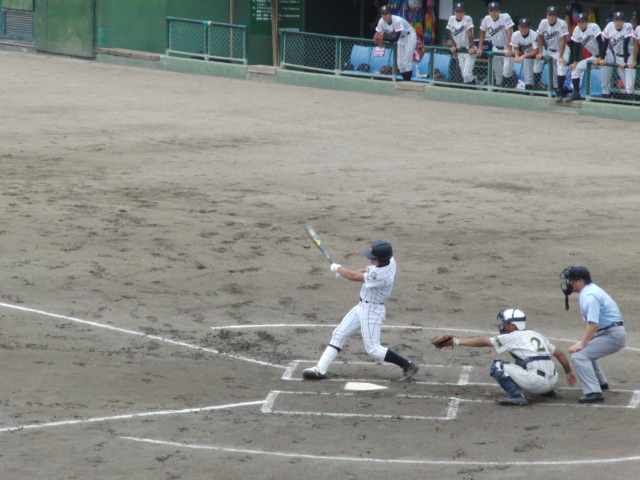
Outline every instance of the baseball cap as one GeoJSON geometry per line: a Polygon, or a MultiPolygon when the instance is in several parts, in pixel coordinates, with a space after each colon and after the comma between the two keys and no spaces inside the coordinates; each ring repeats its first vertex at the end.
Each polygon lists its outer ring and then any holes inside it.
{"type": "Polygon", "coordinates": [[[385,5],[381,7],[380,8],[380,14],[384,15],[385,14],[391,14],[392,12],[391,7],[387,6],[389,5],[385,5]]]}
{"type": "Polygon", "coordinates": [[[488,5],[488,10],[499,10],[501,9],[500,4],[499,2],[490,2],[488,5]]]}
{"type": "Polygon", "coordinates": [[[559,12],[559,11],[558,7],[554,6],[550,6],[548,7],[547,8],[547,15],[552,14],[557,16],[559,12]]]}
{"type": "Polygon", "coordinates": [[[623,12],[621,11],[616,11],[618,12],[614,12],[613,16],[613,20],[617,20],[622,19],[623,21],[625,17],[623,12]]]}
{"type": "Polygon", "coordinates": [[[531,26],[531,22],[530,19],[526,18],[521,18],[518,23],[518,26],[526,26],[530,27],[531,26]]]}
{"type": "Polygon", "coordinates": [[[457,11],[466,11],[464,3],[460,2],[454,4],[454,12],[457,11]]]}
{"type": "Polygon", "coordinates": [[[586,13],[579,13],[577,16],[577,22],[588,22],[588,14],[586,13]]]}

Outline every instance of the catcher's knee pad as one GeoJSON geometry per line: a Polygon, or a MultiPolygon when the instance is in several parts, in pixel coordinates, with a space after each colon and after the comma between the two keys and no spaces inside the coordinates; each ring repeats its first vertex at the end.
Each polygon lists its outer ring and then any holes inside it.
{"type": "Polygon", "coordinates": [[[509,362],[499,359],[492,361],[492,363],[490,369],[490,376],[496,379],[497,380],[503,376],[504,375],[506,375],[504,371],[504,364],[509,362]]]}
{"type": "Polygon", "coordinates": [[[511,363],[509,362],[501,360],[494,360],[491,366],[490,373],[491,377],[495,379],[506,392],[511,396],[516,396],[523,395],[519,387],[515,382],[503,368],[505,364],[511,363]]]}

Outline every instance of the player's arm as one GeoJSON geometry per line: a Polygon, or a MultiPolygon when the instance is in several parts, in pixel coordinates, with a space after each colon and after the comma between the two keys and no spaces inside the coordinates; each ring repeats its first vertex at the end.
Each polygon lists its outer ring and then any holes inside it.
{"type": "Polygon", "coordinates": [[[522,55],[522,58],[535,58],[538,54],[538,53],[542,51],[540,47],[539,46],[530,52],[522,55]]]}
{"type": "Polygon", "coordinates": [[[606,52],[608,48],[610,42],[609,38],[605,37],[601,34],[596,37],[599,45],[599,51],[597,55],[599,58],[599,62],[593,62],[600,65],[606,65],[606,52]]]}
{"type": "Polygon", "coordinates": [[[459,345],[463,346],[476,347],[492,347],[493,345],[490,338],[480,337],[472,337],[474,338],[463,339],[459,339],[459,345]]]}
{"type": "Polygon", "coordinates": [[[566,47],[567,49],[568,38],[568,34],[560,37],[559,55],[558,60],[558,64],[562,65],[566,65],[568,61],[564,58],[566,47]]]}
{"type": "Polygon", "coordinates": [[[397,30],[399,31],[395,31],[392,33],[385,33],[384,36],[384,41],[389,42],[397,42],[399,39],[401,34],[401,30],[397,30]]]}
{"type": "Polygon", "coordinates": [[[478,56],[482,56],[484,49],[484,44],[486,35],[486,31],[481,28],[480,31],[477,53],[478,56]]]}
{"type": "Polygon", "coordinates": [[[575,353],[580,350],[584,348],[593,338],[597,330],[599,324],[594,322],[588,322],[582,340],[569,348],[569,353],[575,353]]]}
{"type": "Polygon", "coordinates": [[[573,62],[571,65],[571,70],[574,70],[578,62],[579,57],[581,48],[581,46],[580,42],[572,40],[572,52],[571,54],[573,62]]]}
{"type": "Polygon", "coordinates": [[[633,44],[634,52],[632,61],[629,65],[629,68],[635,68],[637,65],[638,51],[640,48],[640,43],[638,39],[634,37],[633,44]]]}
{"type": "Polygon", "coordinates": [[[506,28],[505,30],[507,37],[507,49],[505,53],[505,56],[513,56],[514,52],[511,44],[513,32],[511,26],[510,28],[506,28]]]}
{"type": "Polygon", "coordinates": [[[542,34],[539,34],[538,37],[537,42],[538,46],[538,50],[536,54],[536,59],[538,60],[542,60],[543,56],[543,49],[544,39],[542,34]]]}
{"type": "Polygon", "coordinates": [[[567,382],[569,386],[574,386],[577,382],[576,378],[571,369],[570,362],[566,356],[563,352],[556,348],[553,355],[558,361],[562,366],[566,375],[567,382]]]}
{"type": "Polygon", "coordinates": [[[355,281],[362,283],[364,283],[364,278],[366,271],[366,269],[359,270],[355,271],[354,270],[350,270],[342,266],[339,266],[336,271],[338,273],[348,280],[355,281]]]}
{"type": "Polygon", "coordinates": [[[625,68],[631,63],[629,57],[630,57],[629,44],[631,40],[631,36],[628,36],[624,38],[623,43],[623,62],[618,66],[621,68],[625,68]]]}
{"type": "Polygon", "coordinates": [[[472,27],[467,30],[467,32],[469,40],[469,44],[470,46],[468,52],[471,56],[472,55],[476,54],[475,41],[473,32],[473,28],[472,27]]]}
{"type": "Polygon", "coordinates": [[[456,53],[457,49],[457,45],[453,34],[450,30],[449,33],[449,34],[452,44],[451,50],[450,48],[451,53],[456,53]]]}

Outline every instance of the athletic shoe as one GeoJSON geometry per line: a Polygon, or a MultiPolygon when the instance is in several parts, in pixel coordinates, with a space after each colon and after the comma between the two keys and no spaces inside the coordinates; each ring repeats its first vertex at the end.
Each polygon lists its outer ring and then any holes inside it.
{"type": "Polygon", "coordinates": [[[521,406],[528,405],[528,401],[526,397],[522,395],[518,395],[520,396],[509,396],[502,399],[497,402],[501,405],[514,405],[521,406]]]}
{"type": "Polygon", "coordinates": [[[559,396],[556,390],[555,389],[541,395],[544,397],[549,398],[556,398],[559,396]]]}
{"type": "Polygon", "coordinates": [[[556,91],[556,95],[555,97],[556,103],[562,103],[564,96],[563,92],[561,89],[557,89],[556,91]]]}
{"type": "Polygon", "coordinates": [[[419,370],[419,366],[416,364],[412,362],[410,362],[406,369],[402,370],[404,375],[399,380],[399,382],[409,382],[412,378],[419,370]]]}
{"type": "Polygon", "coordinates": [[[602,391],[604,391],[609,390],[609,386],[608,383],[603,383],[605,384],[600,385],[602,391]]]}
{"type": "Polygon", "coordinates": [[[601,394],[603,393],[596,392],[592,392],[578,398],[578,403],[590,403],[603,402],[605,397],[601,394]]]}
{"type": "Polygon", "coordinates": [[[303,372],[303,376],[305,379],[312,380],[320,380],[325,379],[329,376],[325,373],[325,374],[320,373],[320,372],[317,366],[314,366],[314,367],[306,369],[303,372]]]}
{"type": "Polygon", "coordinates": [[[578,91],[575,91],[569,99],[569,101],[578,101],[583,100],[583,99],[578,91]]]}

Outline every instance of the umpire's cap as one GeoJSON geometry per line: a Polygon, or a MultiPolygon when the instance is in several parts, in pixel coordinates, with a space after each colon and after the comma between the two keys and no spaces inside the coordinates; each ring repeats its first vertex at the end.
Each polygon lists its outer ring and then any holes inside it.
{"type": "Polygon", "coordinates": [[[375,240],[371,245],[364,253],[367,258],[371,260],[378,260],[380,266],[388,265],[390,260],[393,255],[393,252],[391,243],[385,240],[375,240]]]}
{"type": "Polygon", "coordinates": [[[500,10],[501,8],[500,4],[501,3],[493,1],[495,2],[490,2],[488,5],[488,10],[500,10]]]}
{"type": "Polygon", "coordinates": [[[380,14],[383,15],[388,14],[392,14],[392,10],[390,6],[386,5],[385,5],[381,7],[380,8],[380,14]]]}
{"type": "Polygon", "coordinates": [[[523,26],[530,27],[531,25],[531,20],[528,18],[524,17],[520,19],[518,23],[518,26],[523,26]]]}
{"type": "Polygon", "coordinates": [[[559,13],[559,11],[558,7],[554,6],[550,6],[548,7],[547,8],[547,12],[546,10],[547,15],[556,15],[556,17],[559,13]]]}
{"type": "Polygon", "coordinates": [[[579,13],[577,16],[577,22],[588,22],[588,14],[586,13],[579,13]]]}
{"type": "Polygon", "coordinates": [[[586,267],[582,266],[576,267],[569,267],[563,271],[563,275],[565,279],[569,281],[580,280],[580,279],[584,280],[585,284],[588,284],[592,282],[590,272],[586,267]]]}

